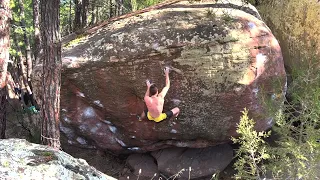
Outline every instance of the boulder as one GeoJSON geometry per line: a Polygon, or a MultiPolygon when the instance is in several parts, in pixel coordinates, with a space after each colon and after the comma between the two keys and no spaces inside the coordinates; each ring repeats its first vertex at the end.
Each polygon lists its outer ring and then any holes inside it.
{"type": "Polygon", "coordinates": [[[157,165],[155,162],[155,160],[151,155],[145,154],[131,154],[127,159],[127,165],[130,169],[130,172],[126,172],[120,179],[128,179],[128,175],[129,177],[129,179],[144,179],[148,180],[153,179],[159,179],[159,173],[157,165]]]}
{"type": "Polygon", "coordinates": [[[115,180],[115,178],[109,176],[104,174],[92,167],[88,165],[86,161],[82,159],[77,159],[62,151],[57,150],[47,146],[30,143],[23,139],[0,139],[0,175],[1,179],[72,179],[88,179],[115,180]]]}
{"type": "Polygon", "coordinates": [[[70,143],[112,151],[118,153],[127,153],[153,151],[169,147],[179,147],[202,148],[228,142],[231,136],[236,136],[236,126],[244,108],[249,109],[249,116],[256,121],[256,130],[261,131],[272,127],[272,115],[268,114],[268,104],[276,108],[280,108],[285,90],[286,78],[280,46],[270,30],[261,19],[255,8],[250,5],[245,5],[240,1],[203,1],[199,2],[182,1],[171,3],[147,10],[117,18],[87,31],[73,40],[65,41],[63,52],[63,65],[61,95],[62,122],[61,129],[68,137],[70,143]],[[182,110],[178,119],[170,119],[157,123],[148,120],[138,121],[137,117],[145,108],[143,99],[146,89],[145,80],[149,79],[161,88],[165,85],[165,78],[163,72],[165,66],[171,67],[171,86],[165,99],[164,110],[169,110],[177,106],[182,110]]]}
{"type": "Polygon", "coordinates": [[[223,171],[232,160],[233,158],[233,150],[231,146],[226,144],[211,147],[198,149],[184,148],[169,148],[157,151],[151,154],[157,159],[158,169],[160,172],[168,177],[172,177],[174,176],[181,177],[181,179],[191,179],[204,178],[223,171]]]}
{"type": "Polygon", "coordinates": [[[317,58],[320,54],[320,35],[318,30],[320,29],[320,23],[316,23],[320,18],[320,5],[319,1],[311,1],[305,0],[295,1],[287,0],[281,1],[271,0],[269,1],[262,1],[258,7],[263,18],[273,32],[275,36],[279,41],[282,50],[286,71],[290,74],[293,69],[298,70],[296,69],[306,68],[311,65],[320,69],[319,61],[317,58]]]}

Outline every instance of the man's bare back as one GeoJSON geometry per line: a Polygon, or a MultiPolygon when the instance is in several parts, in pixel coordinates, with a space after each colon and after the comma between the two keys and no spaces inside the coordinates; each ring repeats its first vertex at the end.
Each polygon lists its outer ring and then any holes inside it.
{"type": "Polygon", "coordinates": [[[153,96],[150,98],[145,98],[146,105],[149,112],[152,117],[156,117],[160,116],[160,115],[162,112],[163,111],[164,99],[162,96],[153,96]]]}

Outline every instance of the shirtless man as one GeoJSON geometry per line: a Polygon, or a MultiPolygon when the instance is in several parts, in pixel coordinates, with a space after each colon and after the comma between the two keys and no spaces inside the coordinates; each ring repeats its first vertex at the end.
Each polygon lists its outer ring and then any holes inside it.
{"type": "Polygon", "coordinates": [[[147,89],[144,99],[147,107],[147,110],[140,115],[142,116],[138,119],[140,120],[146,117],[147,117],[148,120],[152,120],[156,122],[159,122],[163,120],[171,118],[173,116],[177,117],[180,111],[178,107],[176,107],[171,110],[164,113],[162,113],[163,109],[164,102],[164,98],[168,91],[170,87],[169,70],[167,66],[164,71],[165,71],[166,80],[166,84],[161,93],[158,93],[158,89],[155,84],[151,84],[148,80],[146,81],[147,89]]]}

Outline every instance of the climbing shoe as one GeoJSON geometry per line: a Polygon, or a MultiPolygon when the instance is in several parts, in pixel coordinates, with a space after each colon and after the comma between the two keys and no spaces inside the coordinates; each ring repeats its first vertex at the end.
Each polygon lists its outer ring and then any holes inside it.
{"type": "Polygon", "coordinates": [[[28,111],[35,114],[39,113],[39,112],[36,108],[35,106],[30,106],[29,108],[28,106],[28,111]]]}

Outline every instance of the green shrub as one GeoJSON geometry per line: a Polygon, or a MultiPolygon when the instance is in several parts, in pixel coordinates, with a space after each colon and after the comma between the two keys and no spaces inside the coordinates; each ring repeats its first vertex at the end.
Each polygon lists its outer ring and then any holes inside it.
{"type": "Polygon", "coordinates": [[[248,114],[247,110],[244,111],[237,130],[240,136],[239,138],[233,138],[234,143],[239,143],[240,146],[236,156],[235,169],[238,171],[235,178],[248,179],[257,179],[264,175],[265,172],[270,172],[268,178],[279,179],[319,179],[320,175],[319,171],[320,165],[320,142],[319,144],[320,135],[320,60],[315,56],[309,58],[307,62],[302,66],[292,69],[291,76],[293,80],[288,86],[287,95],[290,100],[283,105],[281,110],[271,107],[272,103],[268,102],[266,98],[261,100],[268,109],[268,114],[273,115],[275,124],[272,130],[275,139],[275,143],[266,144],[262,138],[268,137],[269,133],[260,132],[260,134],[253,129],[254,125],[254,121],[248,118],[248,114]]]}
{"type": "Polygon", "coordinates": [[[320,114],[320,79],[319,60],[315,57],[309,59],[308,66],[301,67],[293,69],[291,75],[293,80],[289,87],[288,91],[291,102],[287,102],[284,107],[284,111],[277,114],[274,129],[279,138],[276,146],[270,148],[270,152],[272,155],[272,160],[269,165],[275,177],[281,178],[298,179],[316,179],[320,177],[318,172],[320,161],[320,143],[316,141],[320,138],[319,122],[320,114]]]}
{"type": "Polygon", "coordinates": [[[249,119],[248,114],[248,110],[244,109],[242,117],[241,115],[240,121],[237,128],[237,132],[240,136],[237,138],[232,137],[232,141],[239,144],[239,148],[237,151],[236,157],[237,159],[234,166],[237,171],[235,175],[235,179],[258,179],[261,175],[265,174],[266,169],[262,163],[262,161],[270,157],[268,153],[267,153],[265,141],[262,139],[270,136],[270,130],[268,133],[264,132],[258,132],[254,130],[255,123],[253,119],[249,119]]]}

